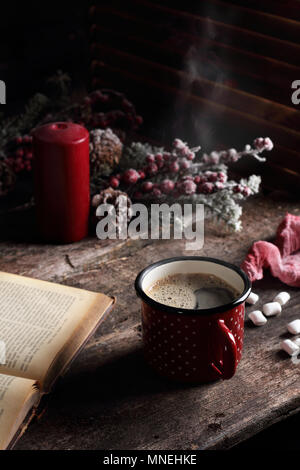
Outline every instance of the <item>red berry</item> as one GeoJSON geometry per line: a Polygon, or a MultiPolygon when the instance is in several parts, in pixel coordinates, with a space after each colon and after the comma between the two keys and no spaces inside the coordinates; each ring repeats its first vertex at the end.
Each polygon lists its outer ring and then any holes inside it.
{"type": "Polygon", "coordinates": [[[162,194],[161,190],[158,188],[154,188],[152,192],[153,195],[157,197],[160,197],[162,194]]]}
{"type": "Polygon", "coordinates": [[[146,172],[148,175],[152,175],[156,174],[158,170],[158,166],[154,163],[149,163],[149,164],[146,168],[146,172]]]}
{"type": "Polygon", "coordinates": [[[33,157],[33,153],[31,152],[27,152],[26,154],[26,158],[27,160],[31,160],[33,157]]]}
{"type": "Polygon", "coordinates": [[[149,181],[147,182],[142,183],[141,188],[143,191],[147,193],[147,192],[151,192],[153,188],[153,183],[149,181]]]}
{"type": "Polygon", "coordinates": [[[159,169],[163,167],[164,165],[164,159],[162,154],[159,153],[155,155],[155,161],[159,169]]]}
{"type": "Polygon", "coordinates": [[[142,192],[138,191],[136,191],[133,196],[135,200],[136,199],[141,199],[143,196],[142,192]]]}
{"type": "Polygon", "coordinates": [[[251,195],[251,193],[252,193],[250,188],[246,186],[245,186],[242,191],[243,196],[247,197],[251,195]]]}
{"type": "Polygon", "coordinates": [[[195,156],[195,153],[191,151],[190,150],[186,156],[187,159],[191,161],[194,160],[195,156]]]}
{"type": "Polygon", "coordinates": [[[206,182],[201,184],[198,186],[198,192],[208,194],[212,193],[214,191],[214,187],[213,183],[210,182],[206,182]]]}
{"type": "Polygon", "coordinates": [[[23,138],[24,143],[28,144],[32,142],[32,136],[28,135],[25,135],[23,138]]]}
{"type": "Polygon", "coordinates": [[[222,172],[219,172],[218,175],[218,181],[222,182],[220,183],[225,183],[227,181],[227,177],[226,173],[222,172]]]}
{"type": "Polygon", "coordinates": [[[179,150],[180,154],[185,157],[187,157],[190,153],[190,151],[188,147],[186,146],[185,146],[180,149],[179,150]]]}
{"type": "Polygon", "coordinates": [[[241,193],[243,188],[242,187],[240,184],[238,184],[233,187],[233,192],[236,193],[241,193]]]}
{"type": "Polygon", "coordinates": [[[199,184],[201,181],[201,176],[200,175],[196,175],[194,178],[194,182],[197,184],[199,184]]]}
{"type": "Polygon", "coordinates": [[[180,139],[176,138],[173,143],[174,148],[179,149],[184,149],[182,148],[186,147],[185,143],[180,139]]]}
{"type": "Polygon", "coordinates": [[[21,136],[17,136],[15,139],[15,143],[19,145],[20,144],[21,144],[23,140],[21,136]]]}
{"type": "Polygon", "coordinates": [[[174,161],[170,163],[169,167],[169,171],[172,173],[176,173],[178,172],[180,167],[179,168],[179,164],[175,161],[174,161]]]}
{"type": "Polygon", "coordinates": [[[186,180],[179,182],[178,189],[182,194],[189,195],[194,194],[196,191],[197,187],[195,183],[191,180],[186,180]]]}
{"type": "Polygon", "coordinates": [[[171,154],[167,152],[166,151],[163,155],[163,158],[165,162],[170,160],[171,154]]]}
{"type": "Polygon", "coordinates": [[[172,180],[166,179],[165,180],[164,179],[160,185],[160,189],[163,193],[167,194],[173,191],[175,184],[172,180]]]}
{"type": "Polygon", "coordinates": [[[140,177],[140,179],[145,179],[145,175],[146,176],[144,171],[142,170],[138,170],[138,173],[140,177]]]}
{"type": "Polygon", "coordinates": [[[24,155],[24,150],[22,148],[18,148],[15,153],[15,156],[18,158],[22,158],[24,155]]]}
{"type": "Polygon", "coordinates": [[[125,183],[128,184],[135,184],[139,178],[140,177],[137,171],[133,169],[130,169],[125,171],[122,178],[125,183]]]}
{"type": "Polygon", "coordinates": [[[180,164],[180,168],[184,170],[186,170],[190,168],[191,164],[191,162],[185,159],[183,159],[180,164]]]}
{"type": "Polygon", "coordinates": [[[254,140],[254,146],[259,150],[263,149],[264,147],[264,138],[260,137],[254,140]]]}
{"type": "Polygon", "coordinates": [[[155,161],[155,156],[152,154],[148,154],[146,158],[146,161],[149,163],[154,163],[155,161]]]}
{"type": "Polygon", "coordinates": [[[115,189],[119,187],[120,181],[119,183],[119,179],[114,176],[112,176],[109,181],[111,187],[115,189]]]}
{"type": "Polygon", "coordinates": [[[208,180],[211,182],[216,182],[218,179],[218,173],[214,172],[213,172],[208,176],[208,180]]]}
{"type": "Polygon", "coordinates": [[[135,120],[136,124],[137,125],[139,126],[143,124],[143,118],[140,116],[136,116],[135,120]]]}

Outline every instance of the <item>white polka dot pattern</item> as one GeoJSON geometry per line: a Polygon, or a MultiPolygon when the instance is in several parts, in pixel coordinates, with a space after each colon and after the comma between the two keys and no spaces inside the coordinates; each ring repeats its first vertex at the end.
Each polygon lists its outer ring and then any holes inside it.
{"type": "Polygon", "coordinates": [[[231,330],[236,343],[237,353],[237,364],[240,363],[243,344],[244,324],[244,304],[224,313],[216,314],[212,316],[190,315],[178,315],[171,313],[165,313],[154,310],[143,302],[142,307],[142,323],[145,357],[151,366],[165,376],[172,377],[173,379],[193,382],[215,380],[218,376],[210,364],[223,357],[215,357],[217,353],[222,356],[226,347],[218,335],[217,320],[222,319],[227,327],[231,330]]]}

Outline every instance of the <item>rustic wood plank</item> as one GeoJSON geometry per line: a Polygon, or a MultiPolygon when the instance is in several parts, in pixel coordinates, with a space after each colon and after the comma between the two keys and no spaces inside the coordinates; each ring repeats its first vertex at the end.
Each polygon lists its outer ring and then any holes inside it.
{"type": "MultiPolygon", "coordinates": [[[[202,449],[229,448],[264,428],[300,409],[299,384],[299,366],[278,351],[281,337],[285,336],[285,323],[297,317],[300,298],[299,290],[287,288],[293,297],[280,318],[271,319],[265,327],[257,329],[246,323],[244,356],[235,376],[232,380],[191,387],[168,383],[151,373],[143,362],[141,348],[139,304],[133,289],[133,282],[137,272],[149,263],[161,258],[185,252],[183,241],[159,241],[142,246],[133,242],[128,250],[116,252],[109,258],[101,258],[100,253],[102,242],[98,242],[99,248],[96,252],[96,265],[91,255],[91,250],[96,248],[89,239],[76,244],[62,247],[52,247],[58,258],[68,249],[71,261],[83,259],[71,272],[67,264],[59,275],[62,283],[117,295],[118,300],[116,308],[103,324],[74,363],[65,378],[50,395],[47,412],[31,426],[17,445],[17,449],[202,449]]],[[[274,199],[255,198],[244,206],[244,230],[239,234],[227,234],[209,221],[206,225],[206,240],[201,254],[214,256],[240,264],[252,240],[260,238],[270,239],[274,236],[276,227],[286,212],[299,213],[298,203],[278,202],[274,199]]],[[[24,274],[33,275],[28,249],[32,249],[35,263],[39,254],[44,256],[38,277],[51,280],[58,277],[47,269],[47,261],[52,259],[51,247],[19,245],[18,256],[27,256],[28,268],[26,273],[26,263],[22,268],[24,274]]],[[[268,300],[283,287],[282,283],[268,277],[256,284],[255,290],[261,294],[263,300],[268,300]]],[[[15,259],[10,255],[15,246],[7,242],[1,242],[0,247],[2,256],[1,267],[11,272],[16,272],[15,259]]]]}

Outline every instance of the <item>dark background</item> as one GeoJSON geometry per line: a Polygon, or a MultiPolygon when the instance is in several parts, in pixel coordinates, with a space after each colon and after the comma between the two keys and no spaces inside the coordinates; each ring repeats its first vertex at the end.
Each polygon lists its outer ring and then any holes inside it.
{"type": "Polygon", "coordinates": [[[1,4],[0,53],[0,71],[1,79],[5,81],[7,86],[7,110],[19,109],[35,92],[43,90],[46,79],[60,69],[71,75],[75,87],[79,88],[88,83],[89,72],[88,39],[88,2],[33,2],[21,2],[12,1],[1,4]]]}
{"type": "MultiPolygon", "coordinates": [[[[122,91],[126,91],[136,105],[138,112],[145,116],[145,124],[140,132],[156,139],[171,141],[176,131],[180,129],[193,140],[196,133],[190,132],[186,123],[190,116],[190,109],[183,105],[185,112],[183,127],[176,127],[179,121],[173,116],[178,110],[168,95],[165,100],[153,90],[153,95],[145,94],[142,75],[134,93],[126,84],[125,71],[139,77],[140,70],[137,58],[137,52],[131,53],[137,61],[135,66],[120,65],[121,73],[109,75],[105,68],[100,72],[91,65],[95,59],[95,50],[92,45],[107,45],[108,37],[112,38],[111,47],[118,49],[118,34],[121,30],[126,36],[126,20],[120,27],[120,19],[117,12],[104,16],[91,15],[90,8],[96,2],[23,2],[9,1],[1,5],[0,54],[0,78],[6,82],[7,90],[7,104],[5,110],[9,113],[15,113],[22,109],[28,98],[38,91],[42,91],[46,79],[60,69],[70,74],[76,92],[83,94],[86,89],[91,90],[99,83],[107,84],[111,80],[122,91]],[[109,31],[111,36],[95,36],[95,24],[109,31]],[[108,18],[112,19],[111,25],[108,18]]],[[[299,426],[299,417],[291,417],[281,424],[277,424],[246,442],[237,448],[269,448],[296,449],[299,445],[298,431],[293,433],[299,426]]],[[[208,134],[207,145],[217,146],[230,139],[233,145],[239,142],[240,129],[234,124],[215,122],[208,112],[207,117],[207,129],[203,128],[203,119],[199,133],[205,142],[208,134]]],[[[219,82],[235,90],[248,89],[249,94],[263,98],[274,91],[270,84],[256,88],[246,72],[243,79],[224,69],[219,82]]],[[[282,183],[286,179],[285,164],[277,160],[268,172],[270,176],[265,186],[277,186],[278,176],[282,183]]],[[[173,8],[181,11],[202,12],[205,18],[208,12],[206,2],[183,2],[172,2],[173,8]]],[[[210,64],[207,78],[213,82],[216,78],[213,65],[219,63],[220,51],[210,48],[207,60],[210,64]]],[[[231,9],[226,22],[232,25],[244,21],[231,9]]],[[[154,14],[150,19],[146,14],[145,19],[153,22],[153,26],[166,27],[166,23],[154,14]]],[[[177,28],[180,34],[182,26],[171,18],[167,23],[167,27],[177,28]]],[[[268,1],[260,8],[267,11],[277,5],[280,13],[280,2],[275,1],[273,7],[268,1]]],[[[275,28],[275,32],[269,31],[270,37],[289,33],[275,28]]],[[[249,135],[249,139],[256,136],[244,126],[242,136],[249,135]]],[[[104,64],[117,66],[105,54],[103,58],[104,64]]],[[[135,16],[134,6],[128,1],[128,14],[135,16]]],[[[259,5],[259,2],[233,2],[233,4],[255,5],[259,5]]],[[[285,100],[274,93],[275,105],[285,100]]],[[[98,6],[108,5],[110,9],[110,2],[98,2],[98,6]]],[[[298,149],[289,149],[295,151],[294,159],[299,158],[298,149]]],[[[297,2],[281,2],[281,6],[290,3],[295,7],[297,2]]],[[[253,53],[258,54],[257,46],[253,43],[253,53]]],[[[242,47],[239,43],[232,41],[234,47],[242,47]]],[[[155,81],[157,77],[153,75],[146,78],[155,81]]],[[[96,60],[101,62],[101,57],[97,51],[96,60]]],[[[247,47],[251,54],[251,40],[247,47]]],[[[271,111],[269,120],[275,119],[271,111]]],[[[253,32],[258,28],[253,22],[253,32]]],[[[260,134],[261,127],[257,126],[257,133],[260,134]]],[[[225,37],[217,40],[227,42],[225,37]]],[[[120,48],[125,47],[120,39],[120,48]]],[[[121,1],[123,13],[125,3],[121,1]]],[[[292,161],[294,166],[292,172],[298,170],[292,161]]],[[[197,34],[201,36],[201,31],[195,30],[197,34]]],[[[285,106],[293,107],[287,101],[285,106]]],[[[288,179],[285,185],[291,187],[288,179]]],[[[152,37],[146,38],[151,44],[152,37]]],[[[152,2],[162,4],[169,2],[152,2]]],[[[287,87],[286,94],[291,93],[287,87]]],[[[184,56],[181,61],[184,67],[184,56]]],[[[133,34],[131,29],[127,35],[133,34]]],[[[285,64],[289,65],[288,57],[285,64]]],[[[285,142],[280,145],[288,146],[285,142]]],[[[151,60],[155,62],[153,54],[151,60]]]]}

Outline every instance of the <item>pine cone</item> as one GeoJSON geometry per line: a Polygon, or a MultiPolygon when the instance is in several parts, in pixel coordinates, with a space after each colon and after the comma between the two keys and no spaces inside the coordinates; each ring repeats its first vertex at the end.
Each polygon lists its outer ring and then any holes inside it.
{"type": "Polygon", "coordinates": [[[100,129],[95,129],[90,132],[90,151],[91,173],[94,175],[100,173],[104,176],[110,174],[114,168],[119,162],[121,157],[123,146],[120,140],[116,134],[109,128],[104,130],[100,129]]]}
{"type": "MultiPolygon", "coordinates": [[[[118,190],[114,190],[114,189],[110,187],[104,190],[103,190],[98,194],[94,195],[91,202],[92,206],[95,210],[95,214],[97,209],[99,205],[104,204],[110,204],[114,207],[116,216],[116,226],[123,222],[124,218],[128,222],[132,216],[132,203],[127,193],[118,190]],[[120,196],[126,197],[127,207],[127,213],[120,204],[120,196]]],[[[94,220],[101,220],[104,216],[97,216],[95,215],[94,220]]],[[[123,200],[121,204],[124,204],[123,200]]]]}
{"type": "Polygon", "coordinates": [[[13,189],[14,185],[15,185],[16,177],[14,173],[9,166],[4,160],[0,160],[0,196],[3,196],[13,189]]]}

